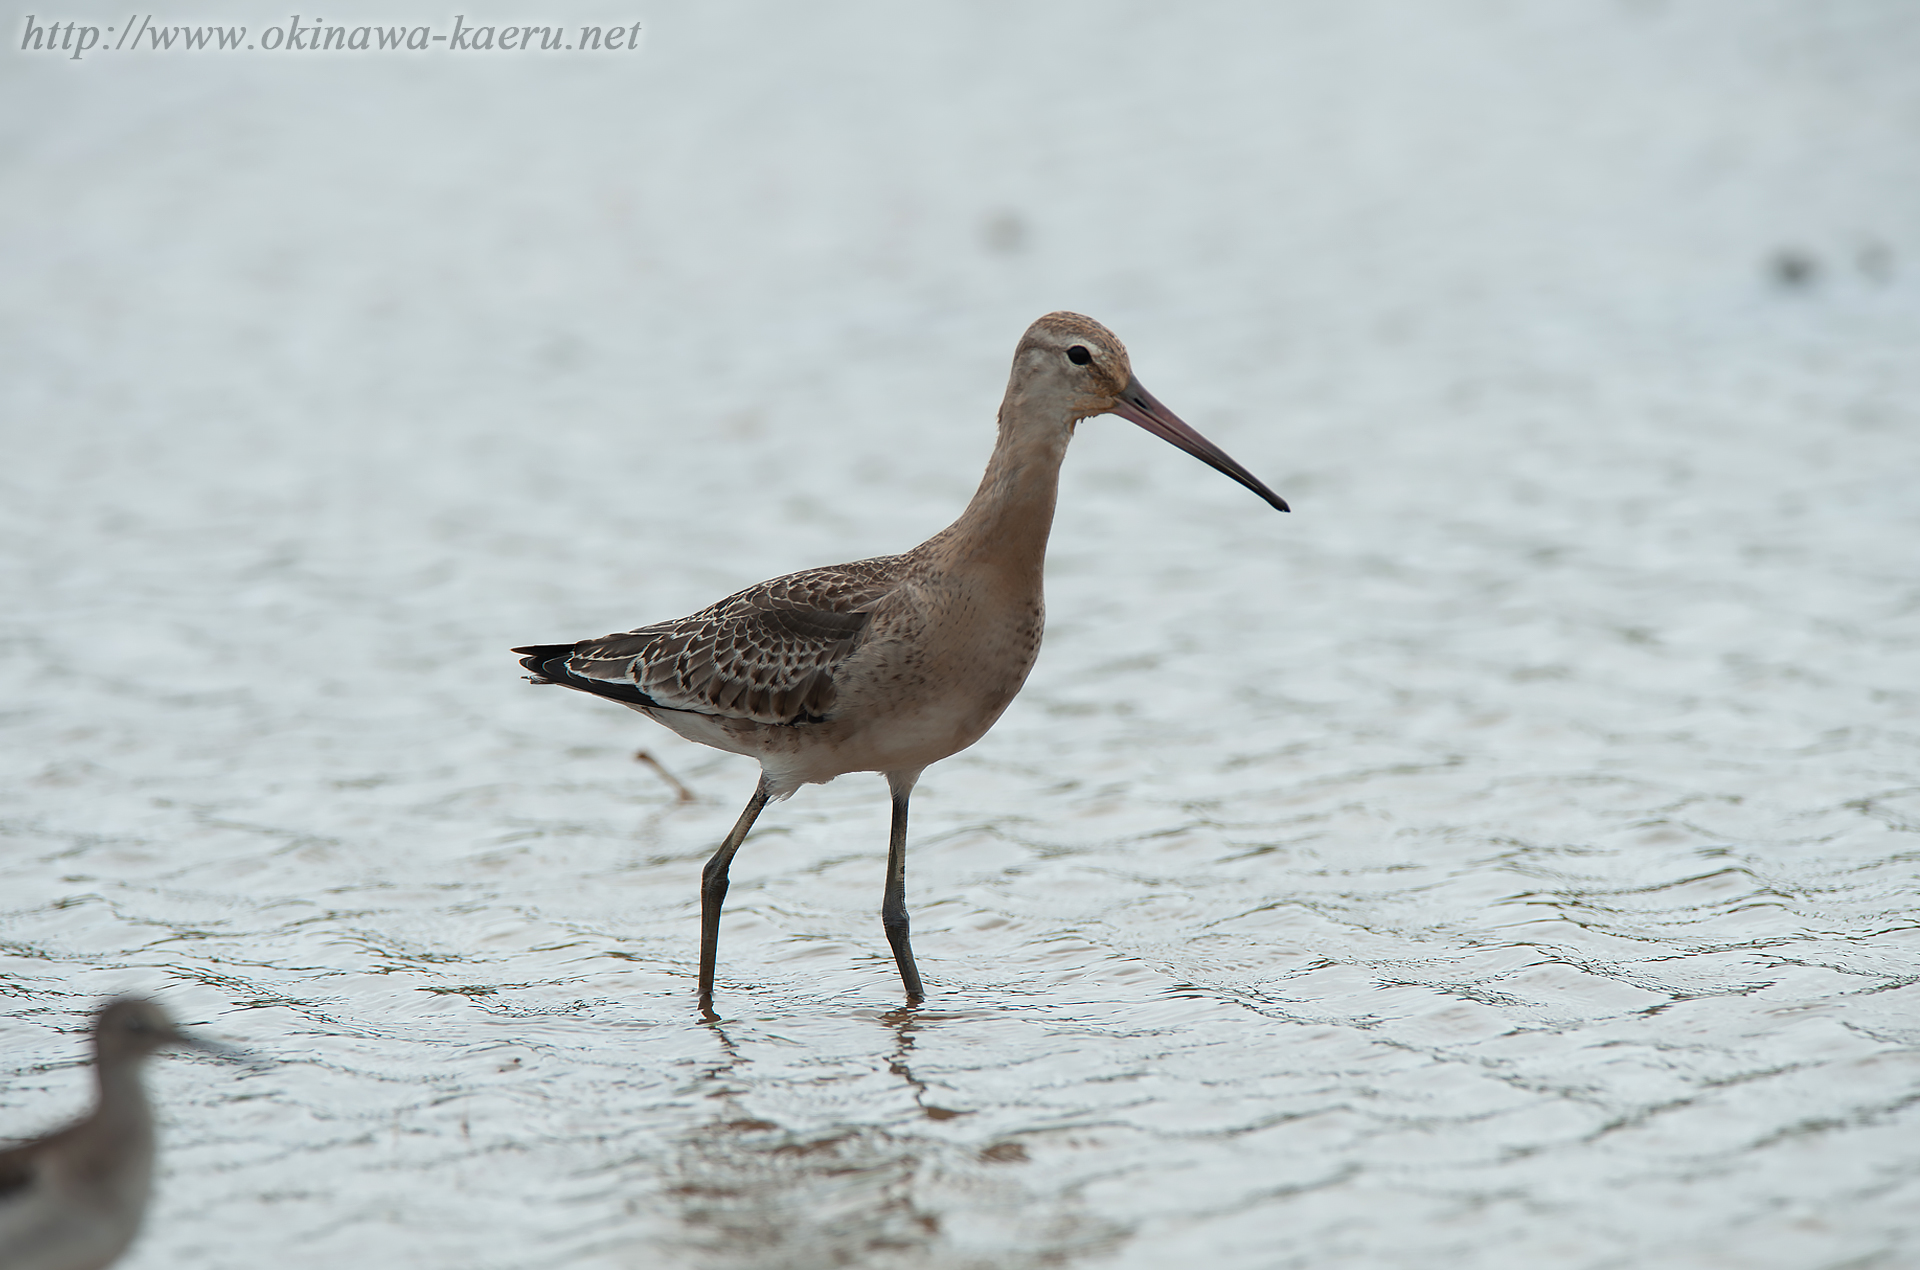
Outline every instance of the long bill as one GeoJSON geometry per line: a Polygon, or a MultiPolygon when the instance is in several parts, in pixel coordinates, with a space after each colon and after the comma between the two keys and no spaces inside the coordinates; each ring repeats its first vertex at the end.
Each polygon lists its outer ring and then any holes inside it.
{"type": "Polygon", "coordinates": [[[175,1028],[169,1044],[202,1052],[220,1060],[239,1064],[258,1071],[268,1070],[275,1065],[264,1057],[246,1049],[207,1039],[175,1028]]]}
{"type": "Polygon", "coordinates": [[[1237,462],[1180,419],[1142,386],[1136,378],[1132,377],[1111,411],[1197,458],[1251,490],[1282,512],[1290,511],[1288,504],[1237,462]]]}

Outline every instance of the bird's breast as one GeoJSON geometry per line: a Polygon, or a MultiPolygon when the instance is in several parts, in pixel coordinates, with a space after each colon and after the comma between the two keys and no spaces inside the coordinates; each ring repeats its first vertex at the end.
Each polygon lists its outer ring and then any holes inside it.
{"type": "Polygon", "coordinates": [[[877,627],[867,642],[868,657],[852,659],[845,689],[877,711],[889,700],[913,710],[937,708],[956,717],[986,716],[967,744],[987,728],[1022,686],[1038,655],[1045,614],[1039,588],[1012,588],[989,576],[961,573],[913,588],[893,611],[875,616],[877,627]]]}

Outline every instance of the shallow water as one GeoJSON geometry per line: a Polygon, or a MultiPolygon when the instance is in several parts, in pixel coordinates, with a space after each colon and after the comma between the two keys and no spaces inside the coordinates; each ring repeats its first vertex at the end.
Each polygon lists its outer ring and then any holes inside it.
{"type": "MultiPolygon", "coordinates": [[[[1566,7],[1550,22],[1461,7],[1272,8],[1244,41],[1154,15],[1085,36],[1111,65],[1174,75],[1184,114],[1115,80],[1063,90],[1038,49],[995,42],[1013,16],[887,30],[875,19],[658,16],[637,70],[551,65],[15,64],[8,97],[60,107],[58,131],[10,130],[6,234],[5,708],[0,714],[0,1132],[32,1132],[81,1105],[80,1028],[102,994],[151,991],[199,1029],[277,1060],[263,1072],[169,1056],[150,1071],[166,1130],[160,1194],[132,1266],[1222,1266],[1896,1266],[1920,1257],[1920,919],[1920,498],[1920,316],[1910,23],[1894,5],[1823,19],[1818,6],[1566,7]],[[1068,460],[1049,570],[1048,643],[1029,687],[985,742],[929,771],[915,796],[909,894],[928,1003],[905,1011],[877,918],[888,806],[878,778],[852,776],[770,809],[733,869],[713,1026],[692,1010],[698,868],[751,790],[752,766],[684,744],[630,712],[523,684],[505,648],[670,617],[775,572],[905,548],[958,513],[984,457],[1006,357],[1026,320],[1067,304],[1110,321],[1153,391],[1294,502],[1290,517],[1116,420],[1089,421],[1068,460]],[[757,87],[799,58],[829,69],[789,101],[757,87]],[[1816,286],[1788,285],[1769,262],[1784,243],[1822,262],[1816,286]],[[689,806],[630,756],[641,745],[697,791],[689,806]]],[[[1055,47],[1090,9],[1040,23],[1055,47]]]]}

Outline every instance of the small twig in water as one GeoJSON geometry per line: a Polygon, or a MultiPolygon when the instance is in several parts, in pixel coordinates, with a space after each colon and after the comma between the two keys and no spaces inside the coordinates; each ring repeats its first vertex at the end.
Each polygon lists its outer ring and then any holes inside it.
{"type": "Polygon", "coordinates": [[[678,803],[686,804],[697,801],[692,791],[647,751],[643,749],[636,752],[633,756],[635,760],[647,766],[662,778],[675,792],[678,803]]]}

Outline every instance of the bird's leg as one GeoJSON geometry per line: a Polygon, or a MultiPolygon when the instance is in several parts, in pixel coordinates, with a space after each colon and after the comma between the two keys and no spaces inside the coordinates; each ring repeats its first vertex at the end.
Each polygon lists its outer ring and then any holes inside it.
{"type": "Polygon", "coordinates": [[[887,873],[881,912],[882,924],[894,954],[910,1004],[916,1004],[924,998],[922,983],[909,943],[909,918],[905,901],[905,866],[909,797],[919,771],[908,773],[888,773],[888,779],[892,795],[892,823],[887,873]]]}
{"type": "Polygon", "coordinates": [[[721,910],[729,885],[728,873],[730,862],[768,801],[770,792],[766,776],[763,772],[754,792],[729,835],[703,868],[701,892],[702,910],[699,1004],[704,1015],[712,1016],[712,996],[721,910]]]}

